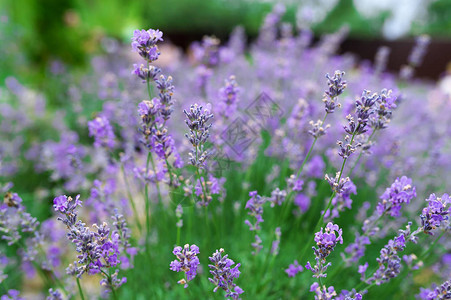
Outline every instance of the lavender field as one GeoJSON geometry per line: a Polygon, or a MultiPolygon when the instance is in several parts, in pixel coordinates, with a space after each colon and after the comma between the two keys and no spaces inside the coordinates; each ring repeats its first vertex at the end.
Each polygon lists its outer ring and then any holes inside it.
{"type": "MultiPolygon", "coordinates": [[[[451,299],[451,130],[451,74],[436,80],[419,79],[416,73],[428,52],[432,37],[420,33],[399,71],[387,70],[391,48],[381,47],[372,61],[362,60],[356,55],[337,52],[350,31],[347,27],[319,36],[306,26],[295,26],[282,20],[287,11],[283,5],[275,5],[262,21],[255,39],[248,39],[244,28],[238,25],[224,41],[209,35],[191,44],[186,51],[166,41],[165,28],[130,28],[126,43],[107,36],[100,41],[102,52],[88,54],[88,68],[80,70],[55,60],[47,66],[40,84],[27,84],[28,78],[7,74],[0,87],[0,219],[0,299],[342,299],[451,299]]],[[[13,29],[2,37],[1,60],[23,73],[32,66],[21,56],[13,29]]]]}

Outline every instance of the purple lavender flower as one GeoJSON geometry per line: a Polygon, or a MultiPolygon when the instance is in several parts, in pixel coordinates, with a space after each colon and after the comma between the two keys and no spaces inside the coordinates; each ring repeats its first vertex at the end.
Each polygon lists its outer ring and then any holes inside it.
{"type": "Polygon", "coordinates": [[[253,225],[249,220],[245,220],[245,224],[249,226],[251,231],[261,230],[260,229],[260,225],[258,225],[264,221],[262,217],[263,211],[263,205],[266,201],[266,199],[262,197],[257,194],[257,191],[253,191],[249,193],[250,198],[247,202],[245,208],[250,210],[251,211],[247,214],[256,218],[255,222],[253,225]]]}
{"type": "Polygon", "coordinates": [[[416,296],[420,299],[427,300],[450,299],[451,297],[451,280],[448,280],[444,282],[439,286],[434,285],[429,289],[420,288],[420,293],[416,296]]]}
{"type": "Polygon", "coordinates": [[[295,260],[292,265],[291,263],[288,268],[284,271],[288,274],[289,277],[293,277],[298,273],[302,272],[303,271],[303,267],[300,265],[299,264],[297,260],[295,260]]]}
{"type": "Polygon", "coordinates": [[[315,237],[314,239],[317,244],[317,248],[313,247],[316,262],[316,266],[311,266],[309,261],[305,267],[313,272],[313,277],[327,277],[326,270],[332,263],[326,263],[326,259],[334,249],[338,243],[343,244],[342,233],[342,229],[339,228],[338,225],[329,222],[326,226],[323,233],[323,228],[321,228],[320,232],[315,233],[315,237]]]}
{"type": "Polygon", "coordinates": [[[194,279],[197,274],[197,269],[200,263],[197,257],[199,253],[199,249],[196,245],[192,245],[186,244],[183,248],[179,246],[176,246],[173,251],[173,254],[178,258],[170,263],[170,270],[177,272],[183,271],[186,275],[186,279],[182,279],[178,281],[179,284],[183,284],[186,289],[188,286],[188,282],[194,279]]]}
{"type": "Polygon", "coordinates": [[[448,221],[451,210],[451,200],[448,194],[443,194],[442,197],[438,197],[434,194],[431,194],[429,198],[425,200],[428,202],[428,206],[422,210],[421,218],[423,231],[428,234],[433,235],[431,231],[441,226],[443,222],[448,221]]]}
{"type": "Polygon", "coordinates": [[[350,244],[345,248],[345,252],[349,254],[350,254],[350,258],[347,258],[342,254],[343,259],[346,261],[357,262],[360,258],[364,256],[366,248],[366,245],[368,245],[371,243],[369,237],[365,235],[360,235],[357,231],[355,234],[355,238],[354,242],[350,244]]]}
{"type": "Polygon", "coordinates": [[[229,79],[225,80],[225,84],[219,91],[219,97],[221,101],[218,104],[217,108],[220,115],[226,118],[229,118],[233,116],[237,110],[237,102],[239,102],[238,96],[240,91],[240,89],[237,84],[235,76],[231,75],[229,79]]]}
{"type": "Polygon", "coordinates": [[[210,272],[212,276],[209,280],[211,282],[215,285],[214,291],[215,293],[218,289],[222,289],[226,292],[225,296],[226,298],[239,299],[240,294],[245,293],[242,289],[234,283],[234,280],[238,278],[241,272],[237,269],[242,265],[240,263],[236,264],[233,260],[229,259],[227,254],[223,256],[224,251],[225,250],[221,248],[218,252],[218,249],[209,259],[212,264],[209,264],[210,272]]]}
{"type": "Polygon", "coordinates": [[[408,58],[409,65],[416,67],[420,65],[426,52],[431,39],[428,35],[421,35],[416,38],[416,43],[413,49],[408,58]]]}
{"type": "Polygon", "coordinates": [[[93,120],[88,122],[89,134],[90,137],[94,137],[94,147],[104,147],[112,149],[115,145],[115,137],[113,129],[108,120],[108,119],[103,116],[98,116],[93,120]]]}
{"type": "Polygon", "coordinates": [[[337,70],[332,77],[327,73],[326,76],[328,83],[329,90],[326,90],[325,95],[323,101],[325,104],[325,109],[326,113],[333,113],[336,107],[342,106],[338,103],[336,98],[343,93],[344,90],[347,86],[347,81],[343,80],[344,72],[337,70]]]}
{"type": "MultiPolygon", "coordinates": [[[[392,278],[397,277],[401,271],[401,259],[398,254],[404,250],[406,246],[406,242],[410,242],[417,243],[417,239],[416,235],[421,231],[417,230],[413,232],[411,230],[411,223],[409,222],[405,230],[399,230],[399,234],[393,239],[389,240],[387,244],[380,250],[380,256],[376,260],[378,263],[379,267],[373,275],[365,280],[364,281],[369,284],[376,283],[374,284],[379,285],[388,281],[392,278]]],[[[359,273],[364,277],[365,269],[361,269],[359,273]]]]}
{"type": "Polygon", "coordinates": [[[47,296],[46,300],[62,300],[64,299],[60,291],[59,290],[55,290],[51,288],[50,288],[48,292],[49,292],[49,296],[47,296]]]}
{"type": "Polygon", "coordinates": [[[163,33],[157,29],[157,30],[150,29],[148,30],[136,30],[133,32],[132,43],[131,42],[132,49],[145,59],[150,62],[157,60],[160,54],[157,45],[156,45],[158,41],[163,41],[162,37],[163,33]]]}
{"type": "Polygon", "coordinates": [[[275,237],[276,237],[272,244],[271,250],[271,254],[274,255],[278,255],[279,251],[280,242],[281,236],[281,228],[279,227],[278,226],[275,230],[275,237]]]}
{"type": "MultiPolygon", "coordinates": [[[[280,206],[285,200],[287,196],[287,192],[285,190],[281,190],[278,188],[277,188],[271,192],[271,197],[266,200],[271,203],[271,207],[273,207],[276,205],[280,206]]],[[[295,187],[298,188],[300,187],[295,187]]]]}
{"type": "Polygon", "coordinates": [[[7,291],[7,294],[2,295],[0,298],[0,300],[26,300],[18,295],[20,295],[20,292],[17,290],[11,289],[7,291]]]}
{"type": "Polygon", "coordinates": [[[382,201],[378,202],[377,207],[377,211],[380,215],[387,214],[394,217],[399,217],[401,208],[403,203],[408,204],[416,195],[416,189],[412,185],[412,179],[411,179],[404,176],[400,178],[397,178],[390,188],[387,188],[384,193],[380,198],[382,201]]]}
{"type": "Polygon", "coordinates": [[[77,257],[78,260],[71,264],[67,270],[68,274],[80,277],[85,273],[92,274],[96,274],[101,272],[104,276],[100,283],[105,288],[105,292],[110,292],[120,286],[119,282],[125,282],[126,278],[120,279],[117,278],[117,273],[109,275],[108,269],[118,266],[121,262],[119,259],[122,250],[128,246],[128,240],[129,234],[124,221],[120,215],[116,214],[114,224],[116,230],[111,231],[106,222],[100,225],[92,224],[93,230],[86,226],[78,217],[77,207],[82,205],[78,195],[74,201],[71,197],[63,196],[59,196],[54,199],[54,209],[63,216],[57,219],[68,227],[67,239],[76,245],[76,250],[79,254],[77,257]]]}
{"type": "Polygon", "coordinates": [[[340,193],[336,193],[336,196],[333,198],[331,203],[333,207],[327,210],[323,217],[328,218],[331,220],[338,217],[340,212],[344,211],[345,208],[351,209],[352,201],[351,194],[356,194],[356,186],[349,180],[344,183],[342,188],[340,188],[340,193]]]}
{"type": "Polygon", "coordinates": [[[255,235],[255,240],[251,245],[254,249],[251,254],[253,255],[257,255],[261,250],[263,247],[261,238],[257,235],[255,235]]]}
{"type": "Polygon", "coordinates": [[[211,128],[212,124],[208,124],[209,120],[213,118],[213,114],[211,114],[209,109],[205,109],[197,104],[191,105],[190,111],[184,110],[184,114],[186,115],[187,119],[185,121],[189,129],[190,129],[190,133],[185,135],[193,146],[193,148],[190,153],[190,163],[200,169],[205,167],[206,160],[210,155],[208,151],[204,149],[206,143],[210,135],[209,129],[211,128]]]}
{"type": "Polygon", "coordinates": [[[8,247],[16,243],[27,233],[33,233],[37,230],[39,223],[36,218],[32,217],[29,213],[26,212],[26,208],[22,204],[22,199],[15,193],[7,192],[4,198],[4,202],[0,206],[0,225],[1,239],[7,241],[8,247]]]}
{"type": "Polygon", "coordinates": [[[131,73],[136,75],[140,78],[145,82],[148,80],[150,81],[154,81],[156,80],[158,75],[161,71],[161,69],[157,67],[150,65],[147,67],[143,64],[137,65],[139,64],[133,64],[133,69],[131,73]]]}
{"type": "Polygon", "coordinates": [[[315,294],[314,300],[332,300],[337,294],[333,286],[327,287],[323,285],[321,288],[317,282],[316,282],[312,284],[310,288],[310,292],[314,292],[315,294]]]}

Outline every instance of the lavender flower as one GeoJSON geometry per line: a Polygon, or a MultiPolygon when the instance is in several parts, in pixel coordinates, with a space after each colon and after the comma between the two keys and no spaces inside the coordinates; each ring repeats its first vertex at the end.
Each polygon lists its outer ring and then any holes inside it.
{"type": "Polygon", "coordinates": [[[175,211],[175,214],[178,220],[176,224],[176,227],[180,228],[183,227],[183,221],[182,217],[183,213],[183,207],[179,204],[178,204],[175,211]]]}
{"type": "Polygon", "coordinates": [[[229,79],[225,80],[225,84],[219,91],[219,97],[221,101],[218,105],[219,114],[226,118],[229,118],[233,116],[237,110],[237,102],[239,102],[238,96],[240,91],[240,89],[237,84],[235,76],[231,75],[229,79]]]}
{"type": "Polygon", "coordinates": [[[160,54],[157,45],[156,45],[158,41],[163,41],[162,37],[163,33],[157,29],[157,30],[150,29],[148,30],[135,30],[133,33],[132,41],[131,45],[133,50],[146,60],[150,62],[157,60],[160,54]]]}
{"type": "Polygon", "coordinates": [[[382,129],[386,128],[391,120],[392,114],[392,110],[398,106],[394,103],[397,101],[397,97],[392,95],[392,90],[383,89],[380,93],[375,105],[375,113],[370,116],[370,126],[375,130],[382,129]]]}
{"type": "Polygon", "coordinates": [[[223,256],[224,251],[225,250],[221,248],[218,252],[218,249],[209,259],[212,264],[209,264],[210,272],[212,276],[209,280],[211,282],[215,285],[214,291],[215,293],[218,289],[222,289],[226,292],[225,296],[226,298],[239,299],[239,295],[245,292],[241,288],[234,283],[234,280],[238,278],[241,272],[237,269],[242,265],[239,263],[234,266],[235,262],[233,260],[229,259],[227,254],[223,256]]]}
{"type": "Polygon", "coordinates": [[[206,143],[210,135],[209,129],[211,128],[212,124],[208,124],[209,120],[213,118],[213,114],[211,114],[209,109],[205,109],[197,104],[191,105],[190,111],[184,110],[184,114],[186,115],[187,119],[185,121],[187,125],[190,130],[190,133],[185,135],[193,146],[193,148],[190,153],[190,163],[200,169],[204,168],[206,161],[209,156],[209,152],[204,149],[206,143]]]}
{"type": "Polygon", "coordinates": [[[316,282],[312,284],[310,288],[310,292],[314,292],[315,294],[314,300],[332,300],[337,294],[333,286],[327,287],[324,284],[321,288],[320,285],[316,282]]]}
{"type": "Polygon", "coordinates": [[[279,251],[280,242],[281,236],[281,228],[279,227],[278,226],[275,230],[275,237],[276,237],[272,244],[271,250],[271,254],[274,255],[278,255],[279,251]]]}
{"type": "Polygon", "coordinates": [[[309,123],[311,127],[311,129],[307,132],[316,139],[324,135],[326,135],[328,127],[329,128],[330,128],[330,124],[327,124],[327,125],[323,127],[323,121],[319,120],[317,120],[317,122],[310,121],[309,123]]]}
{"type": "Polygon", "coordinates": [[[114,289],[120,286],[126,279],[117,279],[117,273],[110,275],[104,271],[117,266],[122,262],[118,259],[121,255],[121,251],[128,247],[128,230],[121,215],[116,214],[114,223],[116,228],[112,233],[106,222],[101,225],[93,224],[92,227],[96,230],[92,230],[76,217],[78,217],[77,207],[81,207],[82,203],[79,199],[79,194],[75,199],[65,196],[55,197],[53,208],[63,216],[57,219],[67,226],[68,230],[67,236],[68,240],[75,244],[76,250],[79,254],[76,261],[67,269],[68,274],[80,277],[85,273],[91,274],[102,273],[105,277],[100,281],[101,285],[105,287],[105,292],[109,292],[114,289]]]}
{"type": "Polygon", "coordinates": [[[431,39],[428,35],[421,35],[416,38],[416,42],[415,46],[410,54],[408,58],[408,62],[410,66],[416,67],[420,65],[421,64],[431,39]]]}
{"type": "Polygon", "coordinates": [[[170,263],[170,270],[177,272],[183,271],[186,275],[186,279],[182,279],[178,281],[179,284],[183,284],[186,289],[188,286],[188,282],[194,279],[197,274],[197,269],[200,263],[198,257],[197,259],[197,254],[199,254],[199,249],[196,245],[192,245],[186,244],[183,248],[179,246],[176,246],[173,251],[173,254],[178,258],[170,263]]]}
{"type": "Polygon", "coordinates": [[[444,282],[439,286],[433,285],[430,289],[426,289],[422,288],[421,287],[419,295],[417,295],[419,299],[428,300],[449,299],[451,298],[451,280],[448,280],[444,282]]]}
{"type": "Polygon", "coordinates": [[[448,194],[443,194],[442,197],[438,197],[434,194],[431,194],[429,198],[425,200],[428,202],[428,206],[423,209],[421,214],[422,228],[424,232],[428,234],[433,235],[431,231],[441,226],[444,222],[448,221],[451,210],[451,200],[448,194]]]}
{"type": "Polygon", "coordinates": [[[313,268],[310,263],[308,261],[305,267],[313,272],[313,277],[327,277],[326,271],[331,264],[331,263],[326,264],[326,259],[334,249],[338,243],[343,244],[342,233],[342,229],[339,228],[338,225],[329,222],[326,226],[323,233],[323,228],[321,228],[320,232],[315,233],[315,237],[314,239],[317,244],[318,248],[312,247],[314,251],[316,264],[313,268]]]}
{"type": "Polygon", "coordinates": [[[263,247],[261,238],[257,235],[255,235],[255,240],[251,245],[254,249],[251,254],[253,255],[257,255],[261,250],[263,247]]]}
{"type": "Polygon", "coordinates": [[[299,264],[297,260],[295,260],[292,265],[291,263],[288,268],[284,271],[288,274],[289,277],[293,277],[298,273],[302,272],[303,271],[303,267],[300,265],[299,264]]]}
{"type": "Polygon", "coordinates": [[[49,296],[47,296],[46,300],[62,300],[64,299],[60,291],[59,290],[55,290],[51,288],[50,288],[48,292],[49,292],[49,296]]]}
{"type": "Polygon", "coordinates": [[[342,94],[344,90],[347,86],[347,81],[343,80],[344,72],[337,70],[332,77],[328,74],[325,75],[328,80],[328,84],[329,90],[326,90],[325,95],[323,101],[325,104],[325,109],[326,113],[333,113],[336,107],[340,107],[342,105],[336,102],[337,97],[342,94]]]}
{"type": "MultiPolygon", "coordinates": [[[[378,262],[379,267],[373,275],[364,281],[369,284],[376,283],[374,284],[379,285],[388,281],[392,278],[397,277],[401,271],[401,259],[398,254],[404,250],[406,246],[406,242],[410,242],[417,243],[417,239],[416,235],[421,231],[417,230],[413,232],[411,230],[411,225],[410,221],[405,230],[400,230],[398,235],[393,239],[388,242],[380,251],[380,257],[375,260],[378,262]]],[[[366,268],[362,268],[360,272],[363,278],[366,268]]]]}
{"type": "Polygon", "coordinates": [[[285,190],[281,190],[278,188],[277,188],[271,192],[271,197],[268,199],[267,200],[271,203],[271,207],[273,207],[276,205],[280,206],[285,200],[287,196],[287,192],[285,190]]]}
{"type": "Polygon", "coordinates": [[[404,176],[400,178],[397,178],[390,188],[387,188],[384,193],[380,198],[382,201],[378,202],[377,207],[377,211],[380,215],[387,214],[394,217],[399,217],[401,208],[403,203],[408,204],[416,196],[416,192],[415,187],[412,186],[412,179],[411,179],[404,176]]]}
{"type": "Polygon", "coordinates": [[[25,300],[25,298],[20,297],[20,292],[17,290],[11,289],[7,291],[7,294],[2,295],[0,298],[0,300],[25,300]]]}
{"type": "Polygon", "coordinates": [[[115,137],[113,129],[109,122],[107,118],[103,116],[98,116],[93,120],[88,122],[89,134],[90,137],[94,137],[94,147],[104,147],[112,149],[115,145],[115,137]]]}
{"type": "Polygon", "coordinates": [[[133,64],[133,69],[131,73],[136,75],[140,78],[145,82],[148,80],[150,81],[154,81],[156,80],[158,75],[161,71],[161,69],[157,67],[150,65],[147,67],[143,64],[137,65],[139,64],[133,64]]]}
{"type": "Polygon", "coordinates": [[[249,226],[251,231],[261,230],[260,229],[260,225],[258,225],[264,221],[262,217],[263,211],[263,205],[266,201],[266,199],[262,197],[257,194],[257,191],[253,191],[249,193],[250,198],[247,202],[245,208],[250,210],[251,211],[247,214],[256,218],[255,222],[253,225],[249,220],[245,220],[245,224],[249,226]]]}
{"type": "Polygon", "coordinates": [[[343,211],[346,208],[351,209],[352,199],[350,198],[351,194],[356,194],[356,186],[349,180],[344,183],[342,188],[339,189],[339,193],[337,192],[331,203],[333,207],[328,209],[324,215],[325,218],[330,218],[331,220],[335,218],[339,217],[339,213],[343,211]]]}
{"type": "Polygon", "coordinates": [[[33,233],[37,230],[39,223],[36,218],[32,217],[29,213],[26,212],[25,208],[22,204],[22,199],[15,193],[7,192],[4,198],[4,202],[0,206],[0,225],[1,239],[7,241],[8,247],[18,242],[22,238],[24,234],[33,233]]]}

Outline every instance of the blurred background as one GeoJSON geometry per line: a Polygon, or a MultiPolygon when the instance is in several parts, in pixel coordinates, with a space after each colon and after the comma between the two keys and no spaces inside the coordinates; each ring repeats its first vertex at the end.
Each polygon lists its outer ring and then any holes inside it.
{"type": "Polygon", "coordinates": [[[147,0],[5,0],[0,2],[0,39],[2,43],[0,73],[0,82],[12,75],[37,84],[46,80],[45,72],[53,62],[61,62],[69,67],[84,68],[89,63],[88,56],[104,51],[102,45],[112,39],[125,43],[129,42],[132,31],[137,28],[158,28],[164,32],[165,40],[186,49],[191,42],[201,39],[203,35],[215,35],[224,42],[235,26],[240,25],[244,27],[249,40],[255,38],[264,16],[270,11],[275,2],[282,2],[288,7],[284,21],[294,23],[298,28],[307,27],[312,29],[316,37],[336,31],[343,26],[349,26],[349,36],[342,45],[340,51],[354,53],[363,59],[373,59],[379,46],[386,45],[392,49],[388,69],[397,70],[404,63],[413,44],[414,36],[425,34],[432,36],[432,42],[422,67],[417,70],[417,76],[436,80],[450,68],[451,54],[451,0],[401,0],[397,1],[385,0],[316,0],[288,1],[228,0],[167,0],[163,1],[147,0]]]}

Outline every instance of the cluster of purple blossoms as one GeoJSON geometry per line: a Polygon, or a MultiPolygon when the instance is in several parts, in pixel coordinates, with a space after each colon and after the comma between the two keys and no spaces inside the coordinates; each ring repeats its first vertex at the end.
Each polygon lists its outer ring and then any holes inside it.
{"type": "Polygon", "coordinates": [[[49,292],[49,296],[47,296],[46,300],[62,300],[64,299],[63,296],[59,290],[55,290],[51,288],[50,288],[48,292],[49,292]]]}
{"type": "Polygon", "coordinates": [[[190,158],[190,163],[199,169],[204,168],[207,160],[210,154],[205,148],[205,145],[210,135],[209,131],[212,125],[209,121],[213,118],[213,114],[211,114],[208,108],[204,109],[203,106],[197,105],[199,104],[195,104],[190,106],[190,111],[184,110],[184,114],[185,114],[187,118],[185,121],[187,125],[190,130],[189,134],[185,134],[189,141],[193,147],[189,154],[190,158]]]}
{"type": "Polygon", "coordinates": [[[157,30],[150,29],[148,30],[135,30],[133,33],[132,41],[131,45],[133,50],[146,60],[150,62],[157,60],[160,54],[158,49],[157,42],[163,41],[162,37],[163,33],[157,29],[157,30]]]}
{"type": "Polygon", "coordinates": [[[401,271],[401,259],[398,254],[404,250],[407,242],[417,243],[417,238],[416,236],[421,230],[411,231],[411,222],[409,222],[405,230],[399,230],[399,234],[395,238],[390,240],[380,251],[380,256],[376,260],[378,263],[379,267],[370,278],[365,279],[365,272],[368,266],[367,263],[359,267],[359,272],[362,276],[362,280],[369,284],[374,284],[379,285],[388,281],[392,278],[397,277],[401,271]]]}
{"type": "Polygon", "coordinates": [[[208,280],[215,285],[214,291],[215,293],[218,289],[222,289],[226,292],[225,296],[226,298],[239,299],[239,295],[245,292],[233,282],[240,276],[240,272],[238,269],[241,265],[240,263],[236,264],[233,260],[229,259],[227,254],[223,256],[224,249],[220,248],[222,249],[216,251],[209,259],[212,264],[209,264],[210,272],[213,277],[208,280]]]}
{"type": "Polygon", "coordinates": [[[451,212],[451,199],[448,194],[443,194],[442,197],[438,197],[434,194],[431,194],[429,198],[425,200],[428,202],[428,206],[423,209],[421,215],[422,229],[426,234],[434,235],[431,231],[441,226],[445,222],[449,222],[449,216],[451,212]]]}
{"type": "Polygon", "coordinates": [[[291,263],[286,270],[285,268],[285,271],[288,275],[288,277],[293,277],[298,273],[302,272],[303,270],[303,269],[302,265],[299,264],[297,260],[295,260],[292,265],[291,263]]]}
{"type": "Polygon", "coordinates": [[[239,97],[240,88],[239,88],[234,75],[225,80],[225,85],[219,89],[219,97],[221,101],[218,103],[217,108],[219,114],[225,118],[230,118],[236,113],[237,109],[237,103],[239,100],[238,95],[239,97]]]}
{"type": "Polygon", "coordinates": [[[451,299],[451,279],[444,282],[439,286],[437,286],[433,285],[430,289],[427,289],[421,288],[419,293],[418,298],[424,300],[438,300],[451,299]]]}
{"type": "Polygon", "coordinates": [[[332,300],[337,294],[333,286],[327,287],[324,284],[322,287],[316,282],[312,284],[310,288],[310,292],[314,292],[315,294],[314,300],[332,300]]]}
{"type": "Polygon", "coordinates": [[[407,204],[416,196],[416,190],[414,186],[412,186],[412,179],[405,176],[401,177],[402,178],[397,178],[393,184],[389,188],[388,187],[380,198],[382,200],[378,202],[376,209],[380,215],[387,214],[393,217],[399,217],[403,202],[407,204]]]}
{"type": "Polygon", "coordinates": [[[271,196],[266,200],[271,203],[271,207],[273,207],[276,205],[280,206],[285,201],[287,196],[287,192],[285,190],[281,190],[278,188],[277,188],[271,192],[271,196]]]}
{"type": "Polygon", "coordinates": [[[219,50],[220,40],[213,36],[204,36],[201,43],[194,43],[192,47],[193,52],[196,59],[199,63],[209,68],[215,67],[219,64],[220,60],[220,52],[219,50]]]}
{"type": "Polygon", "coordinates": [[[326,259],[334,249],[338,243],[343,244],[342,231],[336,224],[329,222],[326,226],[323,233],[323,227],[319,232],[315,233],[315,237],[314,239],[317,245],[317,248],[313,247],[311,248],[314,250],[316,265],[312,267],[309,261],[305,267],[313,272],[313,277],[319,278],[320,277],[327,277],[326,270],[332,263],[326,263],[326,259]]]}
{"type": "Polygon", "coordinates": [[[323,102],[325,103],[325,109],[326,113],[333,113],[337,107],[341,106],[337,101],[337,97],[342,94],[344,90],[347,86],[347,82],[343,78],[345,72],[337,70],[332,77],[328,74],[325,75],[328,81],[328,87],[329,89],[325,91],[323,102]]]}
{"type": "Polygon", "coordinates": [[[79,254],[74,264],[69,266],[68,270],[68,274],[80,277],[85,273],[90,274],[102,273],[106,277],[101,283],[107,292],[116,289],[126,281],[126,279],[117,279],[117,274],[115,281],[105,270],[117,266],[122,263],[119,259],[121,253],[120,249],[124,249],[124,245],[128,245],[128,241],[122,239],[130,237],[121,216],[118,215],[114,217],[116,230],[112,231],[105,222],[101,225],[93,224],[94,230],[92,230],[83,223],[78,217],[77,207],[82,207],[82,202],[79,195],[74,199],[63,195],[54,198],[54,210],[59,212],[62,216],[57,219],[67,226],[68,230],[67,235],[68,240],[75,244],[76,250],[79,254]],[[120,232],[125,230],[125,233],[120,232]]]}
{"type": "Polygon", "coordinates": [[[416,188],[412,184],[412,180],[404,176],[400,178],[397,178],[393,184],[389,188],[388,187],[380,198],[382,200],[377,204],[376,211],[368,218],[363,221],[363,227],[362,225],[363,234],[361,235],[356,231],[354,242],[347,246],[345,250],[346,253],[350,254],[350,258],[347,258],[343,255],[344,260],[348,262],[357,262],[360,257],[363,257],[366,249],[366,245],[370,245],[370,239],[368,238],[377,234],[380,230],[379,226],[377,224],[380,219],[385,215],[389,215],[395,217],[399,217],[402,206],[402,203],[409,203],[416,195],[416,188]]]}
{"type": "MultiPolygon", "coordinates": [[[[132,73],[137,75],[146,82],[150,100],[144,100],[138,104],[138,114],[141,120],[141,126],[140,131],[144,137],[140,140],[150,151],[155,153],[160,160],[164,161],[164,169],[169,170],[169,186],[177,186],[179,183],[175,174],[172,174],[169,159],[172,154],[175,159],[171,166],[178,168],[182,167],[183,163],[175,147],[175,143],[173,138],[168,132],[166,125],[173,111],[174,100],[172,98],[174,93],[173,76],[158,75],[162,70],[149,64],[157,60],[160,53],[157,46],[157,42],[162,41],[162,31],[150,29],[148,30],[136,30],[132,39],[132,46],[133,50],[139,53],[147,62],[147,66],[135,64],[132,73]],[[151,82],[155,84],[158,90],[158,97],[151,98],[151,82]]],[[[156,180],[161,181],[164,177],[165,170],[159,170],[164,173],[156,180]]]]}
{"type": "Polygon", "coordinates": [[[415,68],[416,68],[421,64],[426,53],[427,48],[431,40],[431,38],[427,35],[421,35],[416,38],[416,42],[414,47],[408,58],[408,64],[401,67],[400,72],[400,77],[405,80],[411,79],[413,77],[415,68]]]}
{"type": "Polygon", "coordinates": [[[113,129],[108,119],[104,116],[98,116],[93,120],[88,122],[89,136],[94,137],[94,147],[104,147],[108,149],[113,149],[115,145],[115,137],[113,129]]]}
{"type": "Polygon", "coordinates": [[[18,242],[23,236],[23,234],[29,233],[31,234],[35,233],[39,225],[39,223],[36,218],[32,217],[29,213],[26,212],[25,208],[22,204],[22,199],[15,193],[7,192],[4,198],[4,202],[0,206],[0,225],[1,239],[6,241],[9,247],[10,246],[18,242]]]}
{"type": "Polygon", "coordinates": [[[20,292],[17,290],[11,289],[7,291],[7,294],[2,295],[0,298],[0,300],[25,300],[25,298],[20,297],[20,292]]]}
{"type": "Polygon", "coordinates": [[[392,111],[398,106],[394,103],[398,100],[396,96],[392,95],[392,90],[383,89],[380,93],[375,106],[375,113],[370,116],[370,125],[374,130],[385,129],[390,121],[392,116],[392,111]]]}
{"type": "Polygon", "coordinates": [[[339,189],[339,193],[337,192],[335,196],[332,200],[331,204],[333,207],[328,209],[324,214],[324,218],[328,218],[332,220],[339,217],[340,212],[341,212],[346,208],[351,209],[352,203],[351,194],[357,194],[356,187],[353,182],[350,180],[344,183],[342,188],[339,189]]]}
{"type": "Polygon", "coordinates": [[[183,248],[179,246],[176,246],[173,251],[173,254],[178,258],[170,263],[170,270],[177,272],[183,271],[186,275],[186,279],[182,279],[178,281],[179,284],[183,284],[186,289],[188,286],[188,282],[192,280],[197,274],[197,269],[200,263],[197,256],[200,252],[198,246],[194,245],[185,244],[183,248]]]}
{"type": "MultiPolygon", "coordinates": [[[[207,206],[213,199],[212,195],[218,195],[219,197],[218,199],[220,202],[223,201],[226,193],[223,187],[225,180],[224,176],[220,178],[216,178],[211,174],[208,175],[208,180],[206,181],[203,176],[198,179],[194,188],[194,192],[197,197],[200,197],[201,201],[197,203],[202,206],[207,206]]],[[[191,192],[188,188],[187,195],[191,192]]]]}
{"type": "Polygon", "coordinates": [[[330,124],[328,124],[325,126],[323,126],[323,123],[325,123],[321,120],[317,120],[317,122],[311,121],[309,123],[311,127],[308,132],[310,135],[316,139],[327,134],[327,129],[330,128],[330,124]]]}
{"type": "Polygon", "coordinates": [[[196,72],[197,78],[196,83],[203,97],[205,98],[207,94],[207,86],[209,80],[213,74],[213,68],[217,67],[220,63],[220,40],[214,37],[204,36],[204,37],[201,43],[193,43],[192,49],[195,58],[200,65],[196,68],[196,72]]]}
{"type": "Polygon", "coordinates": [[[264,221],[262,217],[263,211],[263,206],[266,201],[266,199],[257,194],[257,191],[252,191],[248,194],[251,198],[247,201],[245,208],[249,210],[248,215],[255,217],[255,222],[253,225],[249,220],[245,220],[245,225],[246,223],[249,227],[251,231],[257,231],[261,229],[259,224],[263,222],[264,221]]]}

